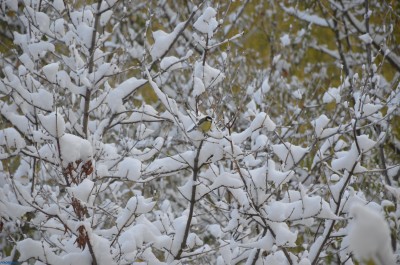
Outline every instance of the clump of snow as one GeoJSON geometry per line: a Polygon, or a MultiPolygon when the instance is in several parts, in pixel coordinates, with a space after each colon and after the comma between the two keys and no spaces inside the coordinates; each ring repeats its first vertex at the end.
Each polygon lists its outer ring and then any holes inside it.
{"type": "Polygon", "coordinates": [[[42,260],[46,260],[48,263],[57,264],[61,264],[61,258],[56,255],[51,251],[50,247],[47,242],[43,241],[45,242],[36,241],[30,238],[27,238],[17,243],[17,249],[21,254],[19,258],[19,261],[24,261],[30,259],[28,258],[33,258],[42,260]]]}
{"type": "Polygon", "coordinates": [[[102,79],[106,77],[114,75],[120,72],[120,71],[117,65],[116,64],[108,63],[101,63],[103,64],[99,65],[97,69],[93,72],[87,75],[88,78],[90,82],[95,83],[99,82],[102,79]]]}
{"type": "Polygon", "coordinates": [[[84,202],[89,202],[89,200],[91,193],[93,193],[94,182],[86,178],[77,186],[73,187],[68,187],[67,189],[70,194],[71,195],[84,202]]]}
{"type": "Polygon", "coordinates": [[[58,71],[59,67],[59,62],[55,63],[52,63],[45,66],[42,69],[45,76],[49,82],[54,83],[56,82],[56,75],[58,71]]]}
{"type": "Polygon", "coordinates": [[[71,78],[67,72],[63,70],[62,70],[58,72],[56,76],[56,82],[60,87],[65,89],[66,88],[70,90],[73,93],[79,94],[80,91],[79,90],[77,86],[71,82],[71,78]]]}
{"type": "Polygon", "coordinates": [[[62,12],[65,8],[64,1],[60,0],[54,0],[53,2],[53,6],[59,13],[63,13],[62,12]]]}
{"type": "Polygon", "coordinates": [[[312,126],[314,127],[315,133],[318,138],[320,137],[323,131],[323,130],[328,124],[330,120],[327,116],[323,114],[316,119],[312,121],[312,126]]]}
{"type": "Polygon", "coordinates": [[[329,103],[335,101],[337,103],[339,103],[341,99],[340,93],[340,89],[338,88],[329,88],[327,92],[324,93],[323,99],[323,103],[329,103]]]}
{"type": "Polygon", "coordinates": [[[206,88],[208,88],[216,85],[222,81],[225,77],[225,75],[219,70],[208,65],[206,62],[204,66],[203,67],[203,63],[199,61],[198,60],[195,64],[194,71],[194,75],[201,80],[206,88]]]}
{"type": "Polygon", "coordinates": [[[273,252],[269,254],[264,258],[263,262],[266,264],[288,264],[287,261],[287,259],[283,251],[279,250],[280,251],[273,252]]]}
{"type": "Polygon", "coordinates": [[[119,215],[116,222],[117,223],[117,227],[121,228],[125,225],[129,224],[130,223],[134,220],[136,216],[135,215],[147,213],[151,211],[155,205],[155,201],[154,203],[151,198],[145,198],[142,196],[135,196],[130,198],[125,207],[119,215]]]}
{"type": "Polygon", "coordinates": [[[103,12],[100,17],[100,24],[101,26],[105,26],[107,24],[111,17],[113,13],[113,11],[112,10],[108,10],[104,12],[103,12]]]}
{"type": "Polygon", "coordinates": [[[365,44],[371,44],[373,40],[369,34],[370,33],[366,33],[364,34],[359,36],[359,39],[363,41],[365,44]]]}
{"type": "Polygon", "coordinates": [[[194,97],[196,97],[200,95],[205,92],[205,88],[204,84],[200,78],[196,77],[194,77],[193,83],[194,81],[193,87],[193,91],[192,93],[194,97]]]}
{"type": "Polygon", "coordinates": [[[29,125],[29,121],[27,117],[25,116],[16,114],[14,110],[16,109],[16,105],[12,104],[14,105],[7,106],[9,105],[3,105],[0,111],[3,116],[4,117],[13,124],[17,130],[23,133],[29,134],[31,132],[31,128],[29,125]]]}
{"type": "Polygon", "coordinates": [[[116,265],[116,263],[113,259],[113,257],[111,253],[110,244],[109,240],[94,233],[90,233],[90,236],[89,236],[92,247],[96,258],[97,264],[102,265],[116,265]]]}
{"type": "Polygon", "coordinates": [[[268,224],[272,227],[271,228],[276,234],[275,242],[277,246],[296,246],[295,241],[296,241],[298,232],[296,231],[292,232],[287,224],[283,222],[281,223],[275,222],[271,222],[268,224]]]}
{"type": "MultiPolygon", "coordinates": [[[[364,172],[366,169],[360,165],[358,161],[360,155],[357,148],[357,143],[353,142],[349,151],[335,152],[338,158],[333,160],[331,164],[333,169],[338,171],[342,169],[349,171],[354,167],[354,173],[364,172]]],[[[359,149],[360,147],[360,152],[366,152],[370,150],[374,145],[375,147],[376,142],[370,139],[369,139],[367,135],[361,135],[356,137],[359,149]]]]}
{"type": "Polygon", "coordinates": [[[254,145],[251,148],[252,151],[257,151],[261,150],[266,147],[266,146],[269,142],[269,140],[267,136],[262,134],[256,137],[254,145]]]}
{"type": "Polygon", "coordinates": [[[254,131],[261,128],[266,127],[267,130],[269,131],[273,131],[276,129],[276,125],[275,124],[265,112],[261,112],[259,113],[258,113],[252,122],[250,126],[251,130],[254,131]]]}
{"type": "Polygon", "coordinates": [[[388,225],[382,216],[382,215],[367,207],[356,202],[350,209],[350,214],[353,218],[348,236],[349,238],[349,246],[355,257],[361,262],[372,261],[376,264],[385,265],[393,265],[396,263],[392,249],[391,244],[390,230],[388,225]]]}
{"type": "Polygon", "coordinates": [[[123,105],[123,99],[127,97],[128,96],[145,83],[146,83],[146,80],[142,79],[137,79],[133,77],[127,80],[126,80],[120,84],[114,89],[108,95],[106,100],[109,106],[113,113],[118,112],[124,111],[126,109],[123,105]]]}
{"type": "Polygon", "coordinates": [[[93,27],[90,26],[85,23],[78,24],[76,32],[80,40],[84,47],[89,48],[91,44],[91,42],[93,31],[93,27]]]}
{"type": "Polygon", "coordinates": [[[154,60],[155,60],[162,57],[168,50],[174,41],[177,37],[179,33],[183,28],[185,24],[185,22],[181,22],[183,23],[179,23],[171,33],[167,33],[161,30],[156,30],[158,31],[153,32],[154,44],[152,48],[151,49],[150,53],[153,59],[154,60]]]}
{"type": "MultiPolygon", "coordinates": [[[[25,185],[29,184],[30,181],[29,180],[30,164],[25,160],[21,160],[19,165],[15,173],[14,174],[14,179],[19,181],[21,184],[25,185]]],[[[2,170],[1,166],[0,169],[1,170],[2,170]]],[[[0,200],[3,201],[1,198],[0,200]]]]}
{"type": "Polygon", "coordinates": [[[346,142],[341,139],[339,139],[335,145],[334,150],[335,151],[337,151],[342,150],[342,149],[347,147],[348,146],[346,142]]]}
{"type": "Polygon", "coordinates": [[[53,112],[45,116],[45,115],[40,114],[38,116],[40,121],[45,130],[52,136],[58,138],[65,134],[65,122],[61,114],[57,112],[53,112]]]}
{"type": "Polygon", "coordinates": [[[370,97],[366,95],[362,95],[359,91],[355,92],[353,96],[355,100],[355,104],[354,108],[356,115],[357,118],[366,117],[374,114],[379,116],[378,117],[378,118],[382,118],[381,117],[380,113],[377,112],[383,107],[382,104],[373,102],[372,101],[370,97]]]}
{"type": "Polygon", "coordinates": [[[118,166],[118,176],[122,177],[123,178],[127,177],[126,178],[132,181],[137,181],[141,176],[141,167],[142,165],[140,161],[134,158],[128,157],[126,157],[118,166]]]}
{"type": "Polygon", "coordinates": [[[188,236],[187,240],[187,244],[189,248],[192,248],[196,246],[200,246],[203,245],[203,241],[199,238],[199,236],[194,233],[190,233],[188,236]]]}
{"type": "Polygon", "coordinates": [[[182,65],[178,58],[174,56],[168,56],[170,57],[165,57],[161,60],[160,65],[160,66],[162,70],[167,70],[171,71],[182,68],[182,65]]]}
{"type": "Polygon", "coordinates": [[[262,83],[261,87],[261,91],[264,93],[268,93],[270,91],[269,78],[268,76],[267,76],[262,83]]]}
{"type": "Polygon", "coordinates": [[[211,190],[218,188],[222,186],[233,188],[239,188],[243,186],[243,183],[238,174],[233,174],[226,172],[224,172],[218,176],[215,180],[214,183],[208,188],[211,190]]]}
{"type": "Polygon", "coordinates": [[[278,186],[288,182],[294,176],[294,172],[293,171],[289,171],[283,172],[276,169],[276,165],[274,161],[271,159],[269,160],[268,161],[268,180],[272,181],[275,185],[275,187],[280,187],[278,186]]]}
{"type": "MultiPolygon", "coordinates": [[[[118,240],[121,247],[122,253],[125,253],[125,258],[134,258],[136,252],[138,248],[141,248],[143,244],[151,242],[155,248],[164,250],[166,248],[171,246],[171,238],[165,235],[161,235],[158,229],[144,217],[141,216],[136,219],[137,224],[128,228],[126,231],[122,232],[118,240]]],[[[150,259],[156,263],[145,263],[148,264],[164,264],[160,262],[156,262],[157,259],[153,255],[150,259]]]]}
{"type": "Polygon", "coordinates": [[[223,236],[223,232],[220,225],[218,224],[211,224],[209,225],[208,225],[207,229],[213,237],[217,238],[221,237],[222,234],[223,236]]]}
{"type": "Polygon", "coordinates": [[[303,93],[301,90],[297,89],[298,90],[294,90],[292,93],[292,96],[296,99],[302,99],[303,93]]]}
{"type": "Polygon", "coordinates": [[[208,34],[209,39],[213,36],[214,32],[218,25],[218,23],[215,17],[217,13],[212,7],[207,7],[203,13],[196,21],[193,25],[195,29],[204,34],[208,34]]]}
{"type": "Polygon", "coordinates": [[[267,205],[263,206],[265,211],[267,219],[276,222],[284,222],[290,220],[301,220],[316,217],[330,219],[339,219],[333,212],[329,204],[319,196],[310,196],[305,193],[306,192],[295,194],[293,192],[286,196],[282,201],[276,201],[272,202],[267,205]]]}
{"type": "Polygon", "coordinates": [[[138,139],[141,140],[146,138],[154,132],[154,130],[148,128],[143,124],[139,124],[141,125],[138,125],[136,133],[138,139]]]}
{"type": "Polygon", "coordinates": [[[30,6],[26,5],[24,11],[27,17],[29,17],[34,18],[35,24],[41,32],[45,33],[49,33],[50,18],[45,13],[36,11],[32,8],[30,6]]]}
{"type": "MultiPolygon", "coordinates": [[[[0,130],[0,145],[7,146],[7,148],[12,148],[21,149],[25,147],[26,145],[25,141],[21,136],[17,130],[13,128],[7,128],[3,130],[0,130]]],[[[1,154],[0,156],[0,157],[4,154],[1,154]]]]}
{"type": "Polygon", "coordinates": [[[285,169],[290,169],[300,161],[305,155],[310,150],[307,148],[305,148],[291,144],[292,143],[285,142],[284,144],[280,144],[274,145],[272,147],[274,152],[280,159],[284,164],[285,165],[285,169]]]}
{"type": "Polygon", "coordinates": [[[294,7],[286,7],[286,6],[282,4],[281,7],[287,13],[297,17],[301,18],[301,20],[306,21],[312,24],[318,25],[324,27],[330,27],[328,26],[332,25],[332,21],[329,19],[324,18],[326,17],[322,17],[315,15],[308,13],[310,12],[301,11],[298,9],[294,7]]]}
{"type": "Polygon", "coordinates": [[[14,0],[6,0],[5,3],[6,6],[11,10],[15,12],[19,11],[18,10],[18,1],[14,0]]]}
{"type": "Polygon", "coordinates": [[[150,159],[153,158],[154,155],[158,154],[162,147],[164,143],[164,138],[160,137],[158,137],[154,140],[153,144],[153,148],[149,149],[149,148],[144,149],[143,151],[135,150],[135,157],[139,159],[141,160],[139,161],[145,161],[150,159]]]}
{"type": "Polygon", "coordinates": [[[133,111],[130,117],[126,120],[124,121],[128,122],[132,122],[149,121],[160,121],[160,119],[158,115],[158,113],[151,105],[143,104],[140,108],[133,110],[133,111]]]}
{"type": "Polygon", "coordinates": [[[70,16],[72,21],[74,25],[78,25],[82,23],[85,23],[91,26],[94,22],[94,16],[92,11],[88,9],[84,9],[83,11],[77,11],[70,12],[70,16]]]}
{"type": "Polygon", "coordinates": [[[97,164],[96,169],[96,175],[100,177],[102,177],[110,175],[110,173],[109,173],[107,165],[103,164],[99,163],[101,164],[97,164]]]}
{"type": "Polygon", "coordinates": [[[400,200],[400,188],[393,187],[388,185],[385,185],[385,187],[392,195],[396,197],[397,200],[400,200]]]}
{"type": "Polygon", "coordinates": [[[361,152],[366,152],[373,148],[375,146],[376,142],[370,139],[369,139],[368,135],[360,135],[356,137],[361,152]]]}
{"type": "MultiPolygon", "coordinates": [[[[1,200],[0,208],[0,212],[1,216],[7,219],[9,219],[8,218],[17,220],[18,219],[25,214],[34,210],[34,208],[26,206],[21,205],[13,202],[11,202],[11,198],[9,198],[12,192],[12,188],[11,188],[7,185],[5,185],[5,187],[0,188],[0,202],[1,200]]],[[[22,190],[23,188],[21,184],[19,184],[21,188],[22,190]]]]}
{"type": "Polygon", "coordinates": [[[91,159],[93,155],[92,147],[89,141],[74,135],[70,134],[64,134],[59,140],[61,152],[63,166],[67,166],[69,163],[73,163],[80,160],[85,162],[91,159]]]}
{"type": "Polygon", "coordinates": [[[294,43],[298,44],[299,43],[300,43],[303,38],[303,37],[306,33],[306,30],[303,28],[297,32],[296,37],[294,41],[294,43]]]}
{"type": "Polygon", "coordinates": [[[222,264],[232,264],[232,253],[230,244],[228,244],[224,241],[223,240],[219,240],[221,247],[220,246],[219,251],[221,255],[221,256],[217,258],[223,259],[219,262],[217,260],[217,265],[222,264]]]}
{"type": "Polygon", "coordinates": [[[285,46],[283,47],[290,45],[290,42],[291,44],[290,38],[288,34],[284,34],[280,39],[282,46],[285,46]]]}
{"type": "Polygon", "coordinates": [[[243,131],[239,133],[232,133],[231,137],[234,144],[238,145],[245,141],[245,140],[251,136],[252,132],[251,128],[248,128],[243,131]]]}
{"type": "Polygon", "coordinates": [[[397,166],[392,166],[387,168],[387,173],[389,177],[394,177],[399,173],[400,169],[400,165],[395,165],[397,166]]]}
{"type": "MultiPolygon", "coordinates": [[[[47,52],[49,51],[51,52],[55,52],[55,47],[53,44],[46,41],[39,41],[41,42],[32,43],[28,45],[28,49],[31,55],[31,58],[33,58],[35,62],[36,61],[41,58],[43,58],[45,57],[47,52]]],[[[20,43],[16,39],[14,42],[19,45],[20,43]]]]}
{"type": "Polygon", "coordinates": [[[30,92],[31,100],[33,105],[45,110],[50,111],[52,110],[53,106],[53,94],[48,91],[44,89],[40,88],[37,92],[31,93],[30,92]]]}
{"type": "MultiPolygon", "coordinates": [[[[253,120],[248,128],[243,131],[239,133],[232,133],[232,140],[236,145],[243,143],[245,140],[251,136],[253,132],[261,129],[265,127],[268,131],[274,131],[276,127],[275,123],[274,123],[268,115],[264,112],[259,112],[253,120]]],[[[263,138],[258,139],[260,146],[264,144],[269,139],[263,138]]]]}
{"type": "MultiPolygon", "coordinates": [[[[56,36],[61,39],[62,38],[65,36],[65,32],[64,23],[65,22],[63,18],[61,18],[53,21],[50,26],[50,30],[55,33],[56,36]]],[[[63,1],[57,0],[58,1],[63,3],[63,1]]]]}
{"type": "Polygon", "coordinates": [[[21,62],[29,71],[33,72],[34,70],[34,64],[30,57],[27,53],[23,53],[19,58],[21,62]]]}
{"type": "MultiPolygon", "coordinates": [[[[326,158],[326,152],[332,148],[335,143],[337,143],[339,137],[337,136],[339,135],[334,135],[332,136],[327,138],[320,147],[318,151],[315,154],[313,161],[313,166],[322,161],[326,158]]],[[[325,130],[321,131],[324,132],[325,132],[325,130]]]]}

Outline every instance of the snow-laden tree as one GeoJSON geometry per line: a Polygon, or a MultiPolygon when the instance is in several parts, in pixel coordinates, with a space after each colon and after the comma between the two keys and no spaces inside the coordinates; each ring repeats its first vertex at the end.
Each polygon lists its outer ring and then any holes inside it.
{"type": "Polygon", "coordinates": [[[393,20],[389,19],[379,33],[372,21],[383,14],[394,16],[391,6],[372,2],[316,1],[312,8],[272,1],[229,3],[170,1],[129,1],[101,0],[91,3],[64,1],[24,1],[9,0],[1,2],[1,27],[4,38],[0,90],[0,110],[3,122],[0,131],[0,239],[2,260],[47,264],[351,264],[371,261],[375,264],[394,264],[398,247],[399,147],[393,131],[399,112],[400,95],[398,54],[396,50],[393,20]],[[286,19],[300,19],[305,27],[299,31],[281,32],[271,29],[270,42],[271,59],[255,58],[242,50],[251,35],[245,30],[258,22],[253,10],[265,10],[266,19],[272,22],[277,10],[286,19]],[[303,69],[305,75],[297,76],[295,69],[310,48],[331,55],[335,63],[328,67],[328,62],[314,62],[303,69]],[[322,45],[312,29],[315,25],[330,30],[336,38],[335,48],[322,45]],[[207,134],[191,128],[206,114],[213,118],[212,128],[207,134]],[[341,74],[328,86],[324,86],[332,68],[341,74]],[[395,74],[388,78],[381,72],[390,68],[395,74]],[[344,50],[344,42],[353,48],[344,50]]]}

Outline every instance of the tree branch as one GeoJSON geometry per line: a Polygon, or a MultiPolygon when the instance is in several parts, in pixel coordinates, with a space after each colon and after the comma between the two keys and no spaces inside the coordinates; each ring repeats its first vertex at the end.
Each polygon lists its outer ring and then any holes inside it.
{"type": "Polygon", "coordinates": [[[176,256],[175,255],[175,259],[180,260],[182,255],[183,251],[183,250],[186,246],[187,239],[188,237],[191,224],[193,216],[194,208],[196,200],[196,187],[197,189],[196,183],[200,167],[198,164],[199,162],[199,158],[202,147],[204,140],[205,139],[201,140],[201,141],[197,151],[196,158],[195,156],[194,161],[192,179],[193,182],[190,203],[189,213],[186,225],[184,234],[180,248],[176,256]]]}

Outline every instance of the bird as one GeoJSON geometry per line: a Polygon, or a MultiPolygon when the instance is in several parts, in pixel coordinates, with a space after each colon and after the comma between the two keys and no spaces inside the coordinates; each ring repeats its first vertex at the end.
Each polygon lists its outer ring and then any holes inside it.
{"type": "Polygon", "coordinates": [[[206,117],[201,118],[195,126],[188,131],[189,132],[194,131],[192,130],[197,130],[202,132],[205,133],[209,132],[211,128],[213,119],[209,116],[204,116],[206,117]]]}

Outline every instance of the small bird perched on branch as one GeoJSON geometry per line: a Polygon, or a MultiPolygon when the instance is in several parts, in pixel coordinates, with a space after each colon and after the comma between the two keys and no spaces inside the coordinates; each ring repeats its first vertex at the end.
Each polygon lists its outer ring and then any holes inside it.
{"type": "Polygon", "coordinates": [[[190,132],[196,130],[200,131],[204,133],[206,133],[210,131],[212,124],[213,119],[209,116],[205,116],[198,121],[197,125],[196,125],[187,132],[190,132]]]}

